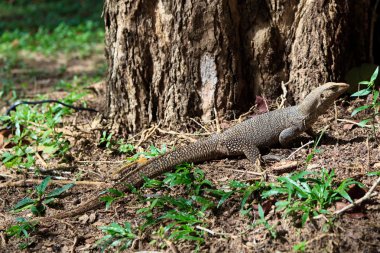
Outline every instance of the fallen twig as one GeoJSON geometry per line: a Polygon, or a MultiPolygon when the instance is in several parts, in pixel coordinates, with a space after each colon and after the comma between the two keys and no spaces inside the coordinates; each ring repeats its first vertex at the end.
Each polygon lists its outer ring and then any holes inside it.
{"type": "Polygon", "coordinates": [[[142,135],[140,139],[136,145],[136,146],[140,146],[141,144],[142,143],[146,141],[156,130],[159,126],[160,125],[155,125],[151,127],[151,128],[144,130],[142,135]],[[148,134],[145,134],[146,133],[148,134]]]}
{"type": "Polygon", "coordinates": [[[298,148],[287,157],[286,159],[289,159],[300,150],[306,146],[307,146],[314,143],[314,140],[313,140],[311,141],[310,141],[298,148]]]}
{"type": "MultiPolygon", "coordinates": [[[[169,131],[158,128],[157,127],[157,131],[161,133],[174,135],[178,135],[178,136],[191,141],[191,142],[195,142],[197,140],[191,137],[188,136],[191,135],[195,136],[195,134],[191,134],[181,133],[170,130],[169,131]]],[[[210,134],[205,134],[208,135],[210,134]]]]}
{"type": "Polygon", "coordinates": [[[118,164],[128,162],[128,160],[113,161],[101,160],[97,161],[85,160],[80,160],[76,162],[81,163],[90,163],[94,164],[99,163],[103,164],[101,163],[108,164],[118,164]]]}
{"type": "Polygon", "coordinates": [[[378,185],[379,185],[380,181],[380,177],[379,176],[367,193],[361,198],[346,206],[334,212],[334,215],[339,215],[348,210],[351,209],[356,206],[360,204],[366,200],[374,196],[378,195],[378,193],[372,194],[378,185]]]}
{"type": "MultiPolygon", "coordinates": [[[[334,212],[333,215],[339,215],[343,213],[348,210],[349,210],[365,201],[366,200],[379,194],[377,193],[373,193],[377,186],[379,185],[380,181],[380,176],[374,183],[369,190],[363,197],[344,207],[334,212]]],[[[319,219],[325,217],[325,215],[321,214],[314,217],[312,218],[315,219],[319,219]]]]}
{"type": "Polygon", "coordinates": [[[224,236],[229,234],[217,232],[214,231],[201,226],[197,225],[195,228],[206,232],[212,235],[217,235],[224,236]]]}
{"type": "Polygon", "coordinates": [[[213,133],[184,133],[176,132],[172,130],[164,130],[160,128],[157,129],[157,130],[162,133],[174,135],[178,135],[191,136],[208,136],[212,134],[213,133]]]}
{"type": "Polygon", "coordinates": [[[3,247],[6,246],[7,243],[6,238],[4,234],[6,234],[4,232],[0,232],[1,242],[0,247],[2,244],[3,247]]]}
{"type": "MultiPolygon", "coordinates": [[[[76,185],[96,186],[97,187],[107,187],[111,185],[107,183],[94,181],[83,181],[63,180],[51,180],[50,183],[58,185],[63,185],[71,183],[73,183],[76,185]]],[[[14,187],[24,187],[37,184],[39,184],[44,180],[38,179],[26,179],[28,180],[11,181],[3,183],[0,184],[0,190],[1,188],[14,187]]]]}
{"type": "Polygon", "coordinates": [[[264,172],[254,172],[246,170],[242,170],[236,169],[225,168],[221,167],[223,169],[236,172],[249,174],[259,176],[268,176],[276,178],[278,177],[274,175],[266,175],[266,173],[264,172]]]}
{"type": "Polygon", "coordinates": [[[359,125],[359,123],[351,120],[343,119],[337,119],[337,121],[342,122],[349,123],[360,126],[360,127],[371,128],[373,127],[369,125],[359,125]]]}
{"type": "Polygon", "coordinates": [[[276,174],[285,173],[290,171],[290,169],[293,169],[297,167],[298,163],[297,161],[291,161],[289,162],[284,163],[286,164],[281,164],[273,168],[271,172],[275,173],[276,174]]]}
{"type": "Polygon", "coordinates": [[[73,244],[70,251],[71,253],[75,253],[75,248],[77,244],[78,240],[78,238],[76,235],[73,241],[73,244]]]}
{"type": "Polygon", "coordinates": [[[197,124],[199,126],[206,131],[206,132],[209,136],[211,133],[206,127],[193,118],[190,118],[190,120],[197,124]]]}
{"type": "Polygon", "coordinates": [[[169,247],[173,253],[179,253],[178,249],[176,247],[173,242],[170,241],[166,239],[164,239],[165,242],[169,247]]]}
{"type": "Polygon", "coordinates": [[[213,111],[214,109],[215,124],[216,122],[217,133],[220,133],[221,131],[220,123],[219,121],[219,117],[216,109],[214,106],[213,111]]]}
{"type": "Polygon", "coordinates": [[[256,108],[256,105],[253,106],[246,112],[240,115],[238,119],[237,120],[238,123],[242,122],[247,116],[252,114],[253,113],[255,108],[256,108]]]}

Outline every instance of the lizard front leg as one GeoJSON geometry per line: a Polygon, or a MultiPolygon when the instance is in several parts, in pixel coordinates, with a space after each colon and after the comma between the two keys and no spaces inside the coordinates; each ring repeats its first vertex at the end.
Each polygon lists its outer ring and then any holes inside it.
{"type": "Polygon", "coordinates": [[[294,126],[295,127],[290,127],[282,131],[279,136],[279,141],[282,146],[287,146],[288,143],[289,145],[289,142],[303,132],[305,131],[302,128],[294,126]]]}

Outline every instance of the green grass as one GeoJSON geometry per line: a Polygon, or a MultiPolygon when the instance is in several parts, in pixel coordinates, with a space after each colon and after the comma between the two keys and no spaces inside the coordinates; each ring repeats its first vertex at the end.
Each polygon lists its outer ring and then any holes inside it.
{"type": "MultiPolygon", "coordinates": [[[[38,63],[29,63],[42,58],[51,61],[53,65],[55,60],[64,58],[69,60],[72,59],[84,58],[94,54],[103,55],[104,35],[104,25],[101,16],[103,0],[63,0],[57,1],[39,0],[29,1],[17,0],[15,1],[1,1],[0,6],[0,49],[0,83],[2,84],[0,88],[0,98],[9,97],[10,93],[15,91],[16,87],[20,90],[20,84],[27,87],[29,82],[46,74],[50,77],[59,77],[65,73],[66,66],[57,66],[57,71],[52,71],[55,73],[41,73],[44,71],[38,63]],[[23,75],[15,75],[11,73],[14,69],[21,70],[26,70],[27,76],[23,75]]],[[[92,74],[98,78],[104,77],[105,67],[101,67],[92,74]]],[[[70,78],[65,77],[61,82],[68,82],[70,78]]]]}
{"type": "Polygon", "coordinates": [[[103,28],[99,28],[91,21],[87,21],[77,26],[70,26],[64,23],[61,23],[53,29],[51,31],[46,28],[42,27],[37,30],[37,32],[33,33],[25,31],[15,30],[3,32],[0,37],[0,54],[6,57],[11,53],[15,53],[21,50],[28,52],[36,52],[41,53],[47,56],[58,53],[75,53],[75,55],[82,57],[87,56],[95,50],[97,45],[103,42],[104,35],[103,28]]]}
{"type": "Polygon", "coordinates": [[[5,2],[0,3],[0,19],[4,22],[0,22],[0,55],[4,55],[9,58],[13,54],[22,50],[29,52],[37,52],[49,55],[59,53],[69,53],[77,52],[77,55],[86,56],[94,50],[94,45],[103,43],[104,34],[104,26],[101,16],[103,0],[87,0],[77,1],[71,0],[49,1],[29,1],[15,0],[12,4],[5,2]]]}
{"type": "Polygon", "coordinates": [[[131,245],[133,241],[137,236],[132,232],[131,224],[129,222],[125,222],[123,226],[116,223],[112,223],[109,225],[100,227],[100,228],[103,232],[107,234],[107,235],[103,237],[99,240],[97,242],[98,247],[102,250],[100,251],[103,252],[108,248],[115,247],[117,247],[119,251],[123,251],[129,248],[131,245]]]}
{"type": "Polygon", "coordinates": [[[16,0],[11,3],[8,1],[0,1],[0,18],[3,22],[0,22],[0,32],[15,30],[35,32],[41,27],[43,27],[50,30],[62,23],[72,26],[76,26],[81,24],[85,21],[91,21],[96,24],[97,27],[103,27],[103,22],[101,15],[104,0],[83,0],[79,1],[75,0],[61,0],[57,1],[43,0],[16,0]]]}
{"type": "Polygon", "coordinates": [[[304,225],[309,218],[322,214],[329,214],[328,208],[332,206],[332,204],[342,199],[343,198],[351,202],[353,201],[348,194],[347,191],[350,185],[356,184],[362,187],[362,184],[350,178],[346,179],[341,182],[336,181],[334,170],[329,171],[324,168],[318,173],[304,171],[281,177],[278,178],[278,183],[270,185],[271,189],[263,193],[262,197],[267,198],[271,196],[276,196],[280,199],[275,204],[278,211],[283,211],[284,216],[291,216],[296,222],[300,221],[302,226],[304,225]]]}

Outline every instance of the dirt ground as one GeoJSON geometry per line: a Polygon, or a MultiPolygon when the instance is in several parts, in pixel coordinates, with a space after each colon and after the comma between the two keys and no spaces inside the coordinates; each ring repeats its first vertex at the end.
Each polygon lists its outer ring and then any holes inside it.
{"type": "MultiPolygon", "coordinates": [[[[283,219],[280,213],[276,213],[268,220],[272,224],[277,224],[278,238],[273,240],[263,227],[251,228],[252,220],[240,214],[240,199],[234,198],[227,201],[218,212],[209,214],[207,220],[214,235],[208,233],[205,244],[200,247],[200,252],[291,252],[294,245],[302,241],[307,241],[306,252],[380,252],[380,198],[378,194],[361,205],[337,218],[334,223],[326,229],[326,221],[321,219],[307,223],[303,228],[294,226],[290,219],[283,219]]],[[[97,182],[97,184],[73,187],[55,207],[48,210],[46,216],[70,209],[98,194],[101,189],[107,187],[107,182],[112,182],[111,172],[120,167],[125,156],[112,154],[97,144],[102,130],[93,126],[99,117],[87,112],[79,112],[66,119],[63,128],[71,135],[69,139],[72,147],[70,154],[72,162],[61,164],[52,160],[47,169],[40,172],[45,175],[59,176],[69,180],[81,175],[81,180],[97,182]]],[[[380,149],[371,136],[371,130],[357,127],[347,122],[336,119],[351,119],[350,111],[364,101],[346,99],[342,100],[324,116],[320,118],[314,129],[319,130],[329,125],[319,148],[321,152],[316,155],[308,166],[308,170],[319,170],[323,167],[330,169],[334,168],[339,180],[351,177],[365,184],[367,191],[377,177],[370,177],[365,174],[370,171],[378,171],[380,167],[380,149]]],[[[98,227],[113,222],[129,221],[132,225],[141,222],[135,210],[142,206],[133,195],[128,195],[127,199],[112,205],[111,210],[98,209],[80,216],[57,221],[40,228],[31,237],[32,245],[24,252],[97,252],[100,250],[92,248],[103,235],[98,227]]],[[[274,171],[280,165],[274,161],[261,164],[261,171],[248,163],[244,156],[207,162],[197,165],[206,172],[206,177],[216,185],[221,185],[228,180],[270,180],[271,175],[283,175],[290,171],[274,171]],[[262,178],[249,172],[264,172],[262,178]]],[[[5,187],[3,183],[20,180],[38,178],[32,171],[23,174],[10,171],[0,166],[0,222],[9,214],[8,210],[29,193],[32,186],[5,187]]],[[[147,138],[141,138],[142,133],[129,141],[147,148],[151,144],[160,147],[163,143],[170,147],[184,145],[192,139],[199,139],[197,135],[166,134],[159,130],[169,131],[170,129],[158,128],[147,138]]],[[[177,252],[189,252],[195,249],[191,242],[176,243],[171,247],[161,249],[148,244],[153,236],[145,232],[134,243],[131,252],[142,251],[177,252]]],[[[294,141],[291,148],[273,148],[270,153],[286,158],[300,146],[313,139],[305,135],[294,141]]],[[[292,171],[305,169],[305,159],[312,147],[306,145],[285,162],[295,161],[299,163],[292,171]]],[[[1,233],[0,252],[20,252],[18,245],[21,241],[13,238],[9,240],[1,233]]],[[[104,89],[99,85],[95,87],[98,93],[93,93],[86,98],[90,107],[102,108],[104,89]]],[[[49,92],[49,77],[38,81],[31,93],[49,92]]],[[[204,131],[194,122],[174,130],[178,133],[185,132],[204,131]]],[[[236,122],[222,122],[222,129],[236,122]]],[[[215,124],[206,125],[210,130],[215,131],[215,124]]],[[[336,208],[341,208],[347,202],[341,202],[336,208]]],[[[186,192],[182,191],[175,194],[186,196],[186,192]]],[[[364,192],[359,192],[357,198],[363,197],[364,192]]]]}

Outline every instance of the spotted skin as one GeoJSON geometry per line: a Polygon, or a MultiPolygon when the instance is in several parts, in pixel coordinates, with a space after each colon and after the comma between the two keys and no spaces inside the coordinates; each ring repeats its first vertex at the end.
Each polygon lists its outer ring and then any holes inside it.
{"type": "Polygon", "coordinates": [[[346,91],[349,85],[344,83],[334,83],[330,82],[323,85],[313,90],[299,105],[285,108],[269,112],[255,116],[228,129],[222,133],[213,135],[154,159],[130,172],[123,176],[122,181],[139,187],[143,182],[143,177],[153,178],[170,170],[176,165],[185,162],[193,162],[195,163],[232,155],[244,155],[254,164],[260,155],[259,148],[268,148],[278,143],[285,145],[301,133],[310,129],[311,125],[333,104],[336,98],[346,91]]]}
{"type": "MultiPolygon", "coordinates": [[[[276,143],[286,144],[303,131],[307,131],[310,127],[317,119],[319,115],[323,114],[339,95],[346,91],[349,86],[344,83],[326,83],[312,91],[299,105],[269,112],[264,114],[253,117],[231,128],[220,134],[216,134],[168,153],[160,157],[153,159],[131,171],[126,174],[117,182],[111,187],[123,191],[127,191],[130,185],[139,186],[144,182],[143,176],[153,178],[170,170],[176,165],[185,162],[199,162],[218,158],[231,155],[245,155],[251,162],[255,162],[259,155],[259,148],[270,147],[276,143]]],[[[51,219],[61,219],[78,215],[99,207],[103,205],[98,196],[94,198],[74,209],[66,212],[62,212],[52,217],[45,217],[39,220],[41,222],[51,219]]]]}

